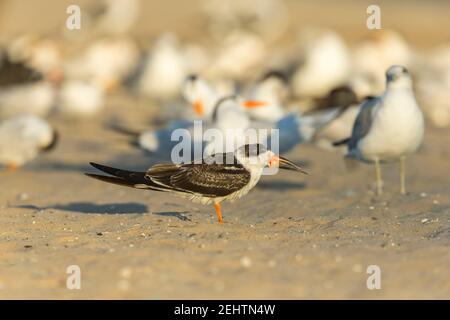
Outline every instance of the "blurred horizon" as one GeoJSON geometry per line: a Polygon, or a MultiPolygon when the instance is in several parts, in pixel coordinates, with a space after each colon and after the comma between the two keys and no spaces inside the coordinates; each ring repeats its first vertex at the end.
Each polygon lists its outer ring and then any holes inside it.
{"type": "MultiPolygon", "coordinates": [[[[425,1],[391,1],[383,0],[377,2],[381,9],[382,29],[393,29],[400,32],[414,47],[430,47],[450,40],[450,21],[448,14],[450,7],[450,2],[441,0],[425,1]]],[[[346,41],[351,44],[358,41],[370,32],[366,27],[366,8],[374,2],[370,1],[345,0],[337,2],[328,0],[308,1],[285,0],[288,10],[288,26],[280,40],[289,41],[289,38],[304,27],[317,27],[333,29],[341,34],[346,41]]],[[[152,41],[162,32],[169,31],[175,32],[182,40],[190,40],[198,38],[198,34],[204,32],[205,16],[201,4],[206,2],[202,0],[181,1],[177,0],[153,1],[140,1],[140,8],[139,17],[128,33],[140,41],[152,41]]],[[[20,35],[29,33],[54,37],[62,36],[67,16],[66,9],[74,1],[64,0],[40,0],[32,3],[24,0],[0,0],[0,42],[5,42],[20,35]]],[[[82,29],[83,27],[83,9],[98,4],[92,0],[81,0],[76,3],[82,8],[82,29]]]]}

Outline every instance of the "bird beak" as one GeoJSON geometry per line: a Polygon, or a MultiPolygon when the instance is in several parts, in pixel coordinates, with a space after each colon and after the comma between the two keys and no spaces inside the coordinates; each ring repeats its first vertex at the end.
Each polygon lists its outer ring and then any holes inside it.
{"type": "Polygon", "coordinates": [[[202,116],[204,115],[204,108],[203,103],[201,99],[197,99],[194,103],[193,105],[194,109],[197,115],[202,116]]]}
{"type": "Polygon", "coordinates": [[[275,155],[269,161],[269,167],[272,167],[278,165],[280,169],[282,169],[300,172],[304,174],[308,174],[308,172],[304,171],[302,168],[291,161],[283,157],[275,155]]]}
{"type": "Polygon", "coordinates": [[[252,100],[248,100],[243,102],[243,106],[246,108],[255,108],[263,106],[266,106],[268,103],[261,101],[252,100]]]}

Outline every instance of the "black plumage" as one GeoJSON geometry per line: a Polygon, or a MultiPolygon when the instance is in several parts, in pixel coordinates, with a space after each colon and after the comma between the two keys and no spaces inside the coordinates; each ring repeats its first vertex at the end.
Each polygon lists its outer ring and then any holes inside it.
{"type": "Polygon", "coordinates": [[[91,174],[86,175],[107,182],[142,189],[149,189],[159,191],[171,191],[175,192],[214,198],[219,197],[224,197],[240,190],[249,183],[252,174],[234,160],[231,164],[222,160],[226,158],[228,154],[220,154],[212,157],[216,157],[216,161],[212,163],[208,163],[208,158],[202,163],[174,164],[157,164],[153,166],[146,172],[138,172],[119,169],[93,163],[90,164],[100,170],[113,176],[113,177],[91,174]]]}
{"type": "Polygon", "coordinates": [[[12,61],[10,59],[6,53],[0,53],[0,87],[7,87],[15,85],[20,84],[32,83],[43,79],[43,75],[37,71],[27,66],[25,63],[12,61]]]}

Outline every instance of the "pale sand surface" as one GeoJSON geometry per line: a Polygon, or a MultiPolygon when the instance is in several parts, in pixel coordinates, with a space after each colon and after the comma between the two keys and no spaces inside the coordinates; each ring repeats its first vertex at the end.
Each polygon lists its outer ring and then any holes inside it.
{"type": "MultiPolygon", "coordinates": [[[[309,176],[284,173],[271,177],[264,177],[259,185],[246,197],[234,203],[223,204],[225,225],[218,225],[212,208],[194,204],[167,194],[122,188],[89,179],[82,172],[91,171],[87,161],[95,161],[132,169],[144,169],[159,160],[129,146],[123,137],[104,129],[103,124],[115,117],[145,127],[159,109],[120,92],[108,98],[107,112],[88,123],[50,119],[61,132],[61,144],[55,152],[47,154],[15,173],[0,172],[0,298],[134,298],[155,299],[178,298],[289,298],[370,298],[450,298],[450,211],[449,130],[428,129],[424,145],[420,152],[408,160],[407,180],[409,192],[407,196],[399,196],[397,165],[384,166],[385,195],[378,197],[373,194],[374,169],[365,164],[351,172],[346,171],[341,156],[312,146],[300,146],[286,156],[293,160],[306,163],[309,176]],[[66,290],[66,267],[73,264],[79,265],[82,272],[82,290],[66,290]],[[368,290],[366,286],[366,267],[377,264],[382,269],[382,290],[368,290]]],[[[448,35],[437,33],[426,37],[417,37],[419,44],[441,40],[448,35]]],[[[418,35],[426,32],[421,28],[417,28],[418,35]]],[[[355,35],[363,32],[355,27],[355,35]]],[[[177,20],[167,13],[169,19],[177,20]]]]}

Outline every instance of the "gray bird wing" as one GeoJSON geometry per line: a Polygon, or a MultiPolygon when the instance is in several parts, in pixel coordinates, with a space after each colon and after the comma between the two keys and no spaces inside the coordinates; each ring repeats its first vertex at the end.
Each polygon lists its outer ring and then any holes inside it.
{"type": "Polygon", "coordinates": [[[355,121],[352,132],[352,135],[348,143],[349,150],[356,148],[358,142],[368,134],[370,130],[372,124],[373,118],[373,112],[374,108],[380,104],[381,100],[377,97],[373,97],[365,100],[362,105],[355,121]]]}

